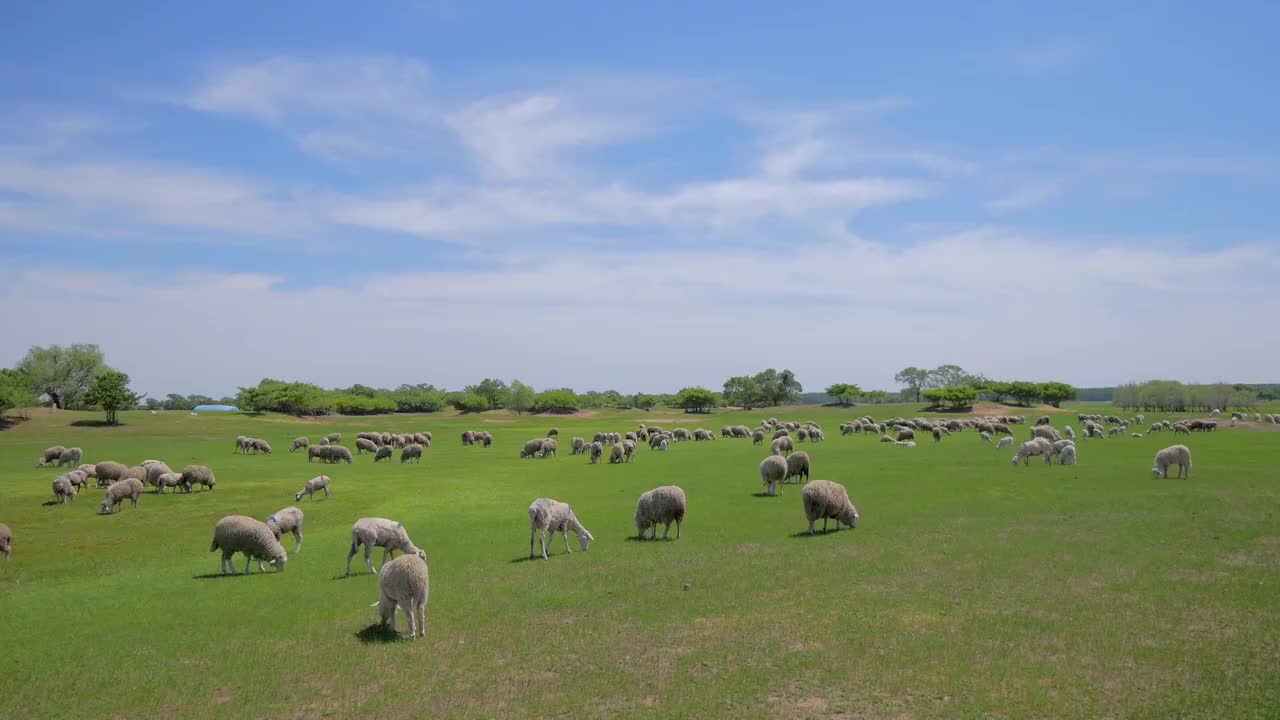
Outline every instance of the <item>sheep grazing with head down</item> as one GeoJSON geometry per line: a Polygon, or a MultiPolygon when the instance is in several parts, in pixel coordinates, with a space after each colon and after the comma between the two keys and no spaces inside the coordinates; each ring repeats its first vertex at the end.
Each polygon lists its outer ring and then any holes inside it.
{"type": "Polygon", "coordinates": [[[300,552],[303,536],[302,530],[304,515],[302,510],[294,506],[288,506],[267,517],[266,522],[278,543],[285,532],[292,533],[295,538],[295,552],[300,552]]]}
{"type": "Polygon", "coordinates": [[[603,454],[603,445],[599,442],[592,442],[588,448],[588,452],[591,464],[598,464],[603,454]]]}
{"type": "Polygon", "coordinates": [[[429,572],[425,554],[406,554],[383,565],[379,580],[380,599],[376,604],[382,625],[389,625],[392,632],[396,632],[395,617],[397,607],[405,613],[409,627],[409,639],[413,640],[420,636],[425,637],[425,615],[429,594],[429,572]]]}
{"type": "Polygon", "coordinates": [[[983,431],[978,434],[983,443],[990,443],[992,439],[991,433],[983,431]]]}
{"type": "Polygon", "coordinates": [[[0,522],[0,555],[2,553],[7,563],[11,558],[13,534],[9,526],[0,522]]]}
{"type": "Polygon", "coordinates": [[[835,518],[838,531],[842,523],[851,528],[856,528],[859,518],[856,508],[850,501],[846,488],[840,484],[824,480],[813,480],[806,485],[802,491],[802,499],[806,517],[809,523],[809,535],[815,535],[815,523],[818,518],[823,520],[823,534],[827,532],[827,520],[835,518]]]}
{"type": "Polygon", "coordinates": [[[762,444],[765,438],[766,432],[762,429],[757,429],[752,432],[751,436],[754,447],[762,444]]]}
{"type": "Polygon", "coordinates": [[[680,487],[672,485],[659,487],[644,493],[639,497],[634,519],[639,539],[644,540],[646,531],[652,528],[652,539],[656,539],[657,525],[664,524],[663,540],[668,539],[671,524],[675,522],[678,540],[680,536],[682,523],[686,513],[686,495],[680,487]]]}
{"type": "Polygon", "coordinates": [[[245,573],[250,574],[253,560],[257,559],[261,570],[263,561],[267,561],[279,571],[284,571],[287,563],[287,555],[268,524],[251,517],[236,515],[222,517],[216,524],[210,552],[221,550],[222,554],[220,569],[220,574],[226,574],[229,566],[232,575],[238,574],[231,557],[237,552],[244,554],[246,561],[245,573]]]}
{"type": "Polygon", "coordinates": [[[1077,464],[1077,454],[1076,447],[1073,445],[1062,447],[1058,454],[1060,465],[1073,465],[1077,464]]]}
{"type": "Polygon", "coordinates": [[[1191,456],[1189,448],[1184,445],[1174,445],[1159,451],[1155,456],[1152,471],[1154,477],[1161,478],[1167,478],[1170,467],[1176,464],[1179,468],[1177,478],[1182,478],[1185,470],[1186,479],[1190,479],[1191,471],[1191,456]]]}
{"type": "Polygon", "coordinates": [[[403,447],[399,460],[402,464],[408,461],[420,464],[423,452],[423,446],[413,443],[403,447]]]}
{"type": "Polygon", "coordinates": [[[557,457],[558,442],[555,438],[548,438],[542,441],[538,457],[544,458],[557,457]]]}
{"type": "Polygon", "coordinates": [[[381,561],[385,565],[389,555],[393,558],[397,550],[407,555],[418,555],[425,560],[425,552],[413,544],[402,523],[383,518],[361,518],[352,527],[352,539],[347,560],[346,575],[350,576],[350,564],[360,547],[363,546],[364,560],[371,573],[378,574],[379,570],[375,569],[371,561],[371,555],[373,547],[381,547],[385,550],[381,561]]]}
{"type": "Polygon", "coordinates": [[[74,501],[77,493],[76,488],[67,477],[64,475],[56,478],[52,481],[52,490],[56,501],[61,504],[65,504],[69,500],[74,501]]]}
{"type": "Polygon", "coordinates": [[[626,454],[624,445],[620,442],[613,444],[610,451],[609,464],[617,464],[625,462],[626,454]]]}
{"type": "Polygon", "coordinates": [[[573,437],[571,440],[571,455],[579,455],[586,451],[587,445],[582,437],[573,437]]]}
{"type": "Polygon", "coordinates": [[[801,479],[802,483],[807,483],[809,479],[811,463],[809,455],[804,451],[793,453],[786,458],[787,472],[784,482],[789,482],[793,477],[801,479]]]}
{"type": "Polygon", "coordinates": [[[996,449],[1002,449],[1006,447],[1012,446],[1014,442],[1013,438],[1007,436],[1002,438],[998,441],[996,445],[996,449]]]}
{"type": "Polygon", "coordinates": [[[63,452],[67,449],[63,446],[51,446],[42,452],[38,459],[37,466],[42,467],[54,462],[58,461],[63,452]]]}
{"type": "Polygon", "coordinates": [[[334,432],[326,436],[325,440],[326,439],[330,444],[335,445],[340,444],[342,439],[342,434],[338,432],[334,432]]]}
{"type": "Polygon", "coordinates": [[[128,477],[109,486],[104,494],[99,514],[111,514],[115,508],[126,498],[131,499],[131,506],[136,508],[139,495],[141,494],[143,487],[142,482],[136,478],[128,477]]]}
{"type": "Polygon", "coordinates": [[[70,465],[79,465],[82,457],[82,450],[78,447],[71,447],[63,450],[56,459],[56,465],[59,467],[70,465]]]}
{"type": "Polygon", "coordinates": [[[64,478],[78,491],[88,489],[89,485],[89,477],[83,469],[77,469],[60,476],[64,478]]]}
{"type": "Polygon", "coordinates": [[[785,482],[788,472],[788,464],[787,459],[776,453],[764,458],[759,467],[760,479],[768,496],[774,496],[780,493],[778,486],[785,482]]]}
{"type": "Polygon", "coordinates": [[[211,469],[206,466],[200,465],[187,465],[182,472],[182,484],[189,492],[194,485],[200,485],[204,489],[213,490],[215,485],[216,479],[211,469]]]}
{"type": "Polygon", "coordinates": [[[181,473],[173,472],[168,472],[160,475],[155,478],[155,492],[158,494],[163,494],[167,488],[173,489],[176,488],[182,488],[189,493],[191,488],[183,486],[181,473]]]}
{"type": "Polygon", "coordinates": [[[394,453],[394,449],[392,445],[389,444],[378,447],[374,456],[374,462],[377,463],[385,460],[389,462],[394,453]]]}
{"type": "Polygon", "coordinates": [[[174,472],[166,463],[159,461],[150,461],[143,464],[145,475],[144,481],[146,485],[157,486],[157,482],[159,477],[164,474],[174,472]]]}
{"type": "Polygon", "coordinates": [[[369,452],[377,453],[378,446],[375,442],[367,438],[357,438],[355,442],[356,452],[358,454],[369,452]]]}
{"type": "Polygon", "coordinates": [[[307,496],[309,500],[314,500],[314,493],[323,491],[325,499],[330,498],[330,477],[322,475],[309,480],[304,484],[304,488],[295,495],[295,501],[300,501],[303,496],[307,496]]]}
{"type": "Polygon", "coordinates": [[[536,457],[542,450],[544,438],[536,438],[526,442],[520,452],[520,459],[536,457]]]}
{"type": "Polygon", "coordinates": [[[548,559],[548,532],[552,541],[557,531],[561,532],[564,538],[566,553],[571,553],[567,535],[572,530],[578,537],[581,550],[586,551],[594,536],[578,521],[569,504],[546,498],[538,498],[527,508],[530,521],[530,559],[535,559],[534,546],[535,535],[539,535],[543,559],[548,559]]]}
{"type": "Polygon", "coordinates": [[[1054,428],[1048,425],[1040,425],[1030,428],[1030,435],[1031,439],[1042,438],[1047,440],[1052,443],[1062,439],[1060,433],[1054,428]]]}
{"type": "Polygon", "coordinates": [[[794,444],[793,439],[787,436],[776,438],[771,445],[771,452],[776,455],[789,454],[794,451],[794,444]]]}
{"type": "Polygon", "coordinates": [[[308,438],[304,437],[296,437],[292,443],[289,452],[292,453],[300,449],[305,449],[310,446],[310,442],[308,438]]]}
{"type": "Polygon", "coordinates": [[[1015,467],[1020,464],[1029,465],[1031,456],[1043,456],[1046,464],[1051,462],[1052,445],[1049,440],[1042,438],[1036,438],[1023,443],[1018,451],[1012,458],[1012,463],[1015,467]]]}

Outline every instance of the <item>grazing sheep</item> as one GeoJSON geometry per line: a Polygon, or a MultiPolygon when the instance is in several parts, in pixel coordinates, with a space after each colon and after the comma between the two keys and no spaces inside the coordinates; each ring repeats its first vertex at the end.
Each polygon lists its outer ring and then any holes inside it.
{"type": "Polygon", "coordinates": [[[374,462],[376,463],[385,460],[389,462],[394,453],[393,447],[389,444],[387,445],[383,445],[377,448],[375,452],[374,462]]]}
{"type": "Polygon", "coordinates": [[[279,571],[284,571],[287,563],[287,555],[268,524],[247,516],[233,515],[224,517],[216,523],[210,552],[222,550],[220,574],[226,574],[228,566],[233,576],[237,574],[232,558],[237,551],[244,554],[246,561],[245,574],[251,574],[251,562],[256,558],[261,566],[262,561],[267,561],[279,571]]]}
{"type": "Polygon", "coordinates": [[[636,444],[632,441],[626,440],[622,442],[625,461],[630,463],[635,457],[636,444]]]}
{"type": "Polygon", "coordinates": [[[487,448],[491,446],[493,441],[492,433],[485,431],[480,434],[480,440],[483,448],[487,448]]]}
{"type": "Polygon", "coordinates": [[[856,528],[859,518],[856,507],[850,501],[846,488],[840,484],[825,480],[813,480],[805,486],[802,492],[802,500],[806,517],[809,523],[809,535],[815,535],[815,523],[817,519],[823,519],[823,534],[827,533],[828,519],[836,519],[838,531],[842,523],[851,528],[856,528]]]}
{"type": "Polygon", "coordinates": [[[656,539],[657,524],[665,525],[663,539],[668,539],[670,526],[674,521],[677,529],[677,540],[681,534],[681,525],[686,513],[686,497],[684,491],[678,486],[671,485],[659,487],[644,493],[639,497],[634,519],[639,539],[644,540],[647,529],[652,528],[652,539],[656,539]]]}
{"type": "Polygon", "coordinates": [[[760,479],[765,486],[767,495],[774,496],[780,493],[778,486],[785,481],[788,471],[788,464],[786,459],[779,454],[774,453],[763,460],[760,464],[760,479]]]}
{"type": "Polygon", "coordinates": [[[753,432],[751,436],[753,441],[753,446],[761,445],[765,437],[765,431],[761,429],[758,429],[753,432]]]}
{"type": "Polygon", "coordinates": [[[1189,448],[1184,445],[1174,445],[1159,451],[1155,456],[1152,472],[1154,477],[1161,478],[1167,478],[1167,473],[1171,465],[1179,465],[1177,478],[1182,478],[1185,470],[1186,479],[1190,479],[1191,471],[1191,456],[1189,448]]]}
{"type": "Polygon", "coordinates": [[[996,449],[1001,449],[1012,445],[1014,441],[1012,437],[1003,437],[998,441],[996,445],[996,449]]]}
{"type": "Polygon", "coordinates": [[[942,438],[942,430],[938,428],[934,428],[931,432],[935,442],[940,442],[942,438]]]}
{"type": "Polygon", "coordinates": [[[62,454],[67,449],[63,446],[51,446],[43,451],[40,456],[37,463],[37,467],[44,467],[50,463],[58,461],[62,454]]]}
{"type": "Polygon", "coordinates": [[[401,452],[400,461],[403,465],[406,461],[411,461],[417,463],[421,462],[423,451],[423,447],[415,443],[404,446],[401,452]]]}
{"type": "Polygon", "coordinates": [[[805,452],[801,451],[792,454],[786,458],[787,469],[787,473],[784,479],[784,483],[790,481],[792,477],[803,478],[803,482],[807,483],[809,479],[811,463],[809,455],[805,452]]]}
{"type": "Polygon", "coordinates": [[[395,615],[397,607],[404,612],[408,621],[410,641],[419,636],[425,637],[425,616],[429,593],[429,574],[427,562],[424,555],[406,554],[383,565],[379,580],[380,599],[377,604],[382,625],[389,625],[392,632],[396,632],[395,615]]]}
{"type": "Polygon", "coordinates": [[[313,501],[314,492],[323,491],[325,499],[330,498],[330,477],[322,475],[309,480],[304,484],[304,488],[295,495],[295,501],[300,501],[305,494],[309,499],[313,501]]]}
{"type": "Polygon", "coordinates": [[[78,447],[71,447],[63,450],[56,459],[56,463],[58,467],[69,465],[79,465],[82,457],[82,450],[78,447]]]}
{"type": "Polygon", "coordinates": [[[625,449],[622,443],[618,442],[613,444],[611,450],[609,460],[608,459],[609,464],[617,464],[625,461],[625,449]]]}
{"type": "Polygon", "coordinates": [[[1221,410],[1219,409],[1213,408],[1210,413],[1211,417],[1217,417],[1221,415],[1221,410]]]}
{"type": "Polygon", "coordinates": [[[539,457],[543,458],[554,457],[557,455],[558,441],[552,438],[547,438],[541,442],[539,457]]]}
{"type": "MultiPolygon", "coordinates": [[[[156,477],[155,482],[155,492],[158,494],[163,494],[166,488],[177,488],[184,487],[182,480],[182,474],[175,472],[167,472],[156,477]]],[[[190,492],[190,487],[185,489],[190,492]]]]}
{"type": "Polygon", "coordinates": [[[778,428],[773,434],[772,439],[777,439],[783,437],[789,436],[789,431],[784,428],[778,428]]]}
{"type": "Polygon", "coordinates": [[[916,443],[913,441],[907,440],[909,441],[895,441],[893,446],[898,446],[912,448],[916,447],[916,443]]]}
{"type": "Polygon", "coordinates": [[[1120,435],[1123,431],[1121,427],[1113,427],[1108,430],[1107,436],[1110,438],[1120,435]]]}
{"type": "Polygon", "coordinates": [[[1074,441],[1069,439],[1063,439],[1053,443],[1051,451],[1051,455],[1055,455],[1061,452],[1064,448],[1069,446],[1074,447],[1075,445],[1074,441]]]}
{"type": "Polygon", "coordinates": [[[809,435],[808,429],[803,428],[799,428],[796,433],[796,442],[802,443],[808,439],[809,435]]]}
{"type": "Polygon", "coordinates": [[[634,442],[638,442],[638,437],[637,433],[633,432],[628,432],[624,434],[624,439],[634,442]]]}
{"type": "Polygon", "coordinates": [[[1075,439],[1075,432],[1072,426],[1068,425],[1064,427],[1064,435],[1069,439],[1075,439]]]}
{"type": "Polygon", "coordinates": [[[461,439],[463,446],[469,446],[475,444],[475,432],[469,430],[461,432],[461,439]]]}
{"type": "Polygon", "coordinates": [[[300,449],[305,449],[310,446],[310,442],[308,438],[304,437],[298,437],[293,440],[289,452],[292,453],[300,449]]]}
{"type": "Polygon", "coordinates": [[[267,517],[266,523],[271,530],[275,539],[279,541],[284,533],[289,532],[295,536],[295,552],[300,552],[303,537],[302,530],[304,515],[302,510],[294,506],[288,506],[267,517]]]}
{"type": "Polygon", "coordinates": [[[603,453],[603,446],[601,442],[593,441],[589,447],[590,464],[598,464],[599,461],[603,453]]]}
{"type": "MultiPolygon", "coordinates": [[[[569,504],[546,498],[538,498],[527,508],[530,521],[530,559],[534,559],[534,537],[538,534],[541,543],[542,557],[547,560],[548,531],[552,541],[557,530],[563,534],[567,553],[571,553],[568,541],[567,533],[571,530],[577,535],[582,551],[586,551],[593,538],[592,534],[578,521],[569,504]]],[[[620,442],[615,447],[620,447],[620,442]]]]}
{"type": "Polygon", "coordinates": [[[368,438],[357,438],[355,442],[356,451],[357,455],[366,452],[372,452],[376,453],[378,449],[378,445],[368,438]]]}
{"type": "Polygon", "coordinates": [[[680,441],[692,440],[692,435],[689,430],[682,428],[677,428],[673,434],[675,440],[680,441]]]}
{"type": "Polygon", "coordinates": [[[235,440],[235,447],[233,452],[237,452],[241,454],[247,454],[250,442],[251,439],[246,436],[240,435],[235,440]]]}
{"type": "Polygon", "coordinates": [[[1131,437],[1135,439],[1139,439],[1143,437],[1144,436],[1140,433],[1133,433],[1132,432],[1131,437]]]}
{"type": "Polygon", "coordinates": [[[536,439],[531,439],[525,443],[520,453],[520,459],[535,457],[541,452],[544,438],[538,438],[536,439]]]}
{"type": "Polygon", "coordinates": [[[886,434],[880,437],[879,442],[884,443],[893,443],[895,442],[894,438],[886,434]]]}
{"type": "Polygon", "coordinates": [[[1001,434],[1005,435],[1012,436],[1012,432],[1007,424],[1001,423],[997,423],[992,425],[993,432],[996,434],[1001,434]]]}
{"type": "Polygon", "coordinates": [[[899,441],[914,440],[914,431],[909,428],[902,428],[897,434],[896,440],[899,441]]]}
{"type": "Polygon", "coordinates": [[[335,445],[340,444],[342,438],[342,434],[338,432],[334,432],[326,436],[325,440],[326,439],[330,444],[335,445]]]}
{"type": "Polygon", "coordinates": [[[186,466],[182,472],[182,484],[189,493],[194,485],[198,484],[207,489],[213,490],[215,485],[215,477],[211,469],[206,466],[193,464],[186,466]]]}
{"type": "Polygon", "coordinates": [[[992,439],[991,433],[983,431],[978,434],[983,443],[990,443],[992,439]]]}
{"type": "Polygon", "coordinates": [[[77,469],[69,472],[63,475],[68,481],[78,492],[89,487],[89,478],[85,471],[81,469],[77,469]]]}
{"type": "Polygon", "coordinates": [[[1042,438],[1047,440],[1052,443],[1061,439],[1060,433],[1053,427],[1046,425],[1041,425],[1030,428],[1030,435],[1031,439],[1042,438]]]}
{"type": "Polygon", "coordinates": [[[658,450],[662,452],[669,451],[670,447],[670,441],[664,437],[660,439],[658,450]]]}
{"type": "Polygon", "coordinates": [[[1015,466],[1022,464],[1029,465],[1029,459],[1033,456],[1043,456],[1046,464],[1051,463],[1051,457],[1052,445],[1050,441],[1044,438],[1036,438],[1023,443],[1018,451],[1012,458],[1012,464],[1015,466]]]}
{"type": "Polygon", "coordinates": [[[1035,426],[1042,426],[1051,424],[1051,417],[1047,415],[1043,415],[1036,419],[1035,426]]]}
{"type": "Polygon", "coordinates": [[[126,476],[128,471],[128,467],[120,463],[112,461],[105,461],[95,465],[95,475],[97,487],[104,487],[126,476]]]}
{"type": "Polygon", "coordinates": [[[307,452],[308,462],[311,462],[313,458],[318,458],[322,460],[322,462],[328,462],[330,457],[329,451],[329,447],[325,445],[317,445],[307,447],[307,452]]]}
{"type": "Polygon", "coordinates": [[[1059,464],[1064,465],[1073,465],[1077,464],[1077,453],[1075,445],[1063,447],[1059,454],[1059,464]]]}
{"type": "Polygon", "coordinates": [[[393,559],[396,549],[407,555],[417,555],[425,560],[425,553],[414,544],[401,523],[383,518],[361,518],[353,525],[345,575],[349,576],[351,560],[363,544],[364,560],[371,573],[378,574],[379,570],[375,569],[371,561],[371,555],[373,547],[383,547],[382,565],[385,565],[389,555],[393,559]]]}
{"type": "Polygon", "coordinates": [[[789,454],[794,451],[794,443],[792,439],[787,436],[776,438],[771,445],[771,452],[776,455],[783,454],[789,454]]]}
{"type": "Polygon", "coordinates": [[[571,441],[571,455],[579,455],[586,451],[588,446],[583,438],[579,437],[573,437],[571,441]]]}
{"type": "Polygon", "coordinates": [[[10,527],[0,522],[0,553],[3,553],[5,560],[8,561],[11,559],[12,549],[12,543],[13,535],[10,527]]]}
{"type": "Polygon", "coordinates": [[[129,477],[118,481],[109,486],[104,494],[99,514],[111,514],[116,506],[126,498],[131,499],[131,506],[136,508],[139,495],[142,491],[143,485],[141,481],[133,477],[129,477]]]}
{"type": "Polygon", "coordinates": [[[64,505],[68,500],[74,501],[77,493],[76,488],[66,476],[59,476],[52,481],[52,491],[57,502],[64,505]]]}
{"type": "Polygon", "coordinates": [[[557,427],[551,427],[547,433],[546,438],[553,438],[558,437],[559,432],[557,427]]]}
{"type": "Polygon", "coordinates": [[[143,479],[146,485],[157,486],[157,480],[162,474],[174,472],[166,463],[159,461],[144,463],[145,475],[143,479]]]}
{"type": "Polygon", "coordinates": [[[250,448],[256,453],[260,452],[267,454],[272,454],[272,448],[268,442],[262,439],[250,439],[250,448]]]}

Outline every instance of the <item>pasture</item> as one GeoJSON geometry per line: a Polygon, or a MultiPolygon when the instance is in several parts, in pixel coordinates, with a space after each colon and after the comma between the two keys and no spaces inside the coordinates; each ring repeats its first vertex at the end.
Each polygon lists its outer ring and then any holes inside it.
{"type": "MultiPolygon", "coordinates": [[[[123,412],[121,428],[72,426],[99,414],[43,413],[0,432],[0,517],[16,534],[13,560],[0,566],[0,635],[4,640],[0,718],[600,717],[930,718],[937,717],[1276,717],[1280,701],[1280,433],[1272,426],[1181,435],[1079,441],[1079,465],[1011,467],[1013,449],[997,450],[970,431],[908,449],[840,434],[839,423],[857,416],[920,416],[917,405],[848,408],[782,408],[695,416],[660,410],[565,418],[446,414],[305,420],[274,416],[123,412]],[[797,483],[776,498],[762,497],[757,468],[769,449],[718,435],[722,424],[755,424],[769,416],[822,424],[827,442],[799,446],[813,457],[813,477],[843,483],[861,514],[860,528],[809,537],[797,483]],[[353,521],[366,515],[399,519],[429,556],[431,587],[425,639],[399,641],[376,628],[377,580],[356,560],[351,577],[342,577],[353,521]],[[207,463],[218,475],[215,491],[142,496],[137,508],[97,515],[102,490],[89,489],[70,505],[48,505],[55,469],[34,467],[39,450],[54,444],[83,447],[86,461],[163,459],[172,467],[207,463]],[[219,555],[208,551],[214,523],[225,514],[266,515],[294,503],[306,511],[304,549],[290,553],[287,572],[218,577],[219,555]],[[420,464],[307,464],[305,453],[287,453],[291,438],[341,431],[349,448],[360,430],[433,431],[435,438],[420,464]],[[634,429],[637,423],[714,430],[714,442],[680,442],[667,454],[641,447],[633,464],[593,466],[568,451],[570,437],[634,429]],[[588,552],[567,554],[558,535],[549,560],[528,560],[528,506],[539,495],[568,501],[595,539],[588,552]],[[665,483],[681,485],[690,507],[680,541],[636,542],[632,516],[639,493],[665,483]],[[1153,479],[1149,468],[1158,448],[1186,443],[1195,455],[1192,480],[1153,479]],[[559,458],[519,460],[519,447],[554,424],[560,429],[559,458]],[[333,478],[331,499],[295,502],[293,494],[319,473],[333,478]],[[276,450],[268,457],[232,453],[239,434],[268,439],[276,450]],[[493,448],[461,447],[459,433],[475,427],[495,433],[493,448]]],[[[1055,415],[1054,426],[1077,425],[1076,412],[1118,412],[1110,406],[1075,405],[1055,415]]]]}

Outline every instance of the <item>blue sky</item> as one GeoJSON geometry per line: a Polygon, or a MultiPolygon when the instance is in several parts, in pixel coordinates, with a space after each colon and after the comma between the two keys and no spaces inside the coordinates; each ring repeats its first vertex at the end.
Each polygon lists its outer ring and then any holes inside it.
{"type": "Polygon", "coordinates": [[[142,390],[223,393],[267,375],[329,384],[427,382],[454,387],[488,376],[517,377],[538,386],[665,390],[774,366],[792,368],[809,387],[845,380],[885,388],[901,366],[954,363],[995,376],[1105,384],[1140,378],[1273,381],[1279,333],[1259,331],[1259,318],[1276,317],[1280,254],[1275,213],[1280,143],[1272,31],[1280,17],[1275,4],[1074,4],[1068,9],[1027,4],[834,3],[467,3],[442,0],[357,6],[343,3],[131,3],[126,11],[94,2],[0,7],[0,358],[16,361],[31,343],[97,341],[142,390]]]}

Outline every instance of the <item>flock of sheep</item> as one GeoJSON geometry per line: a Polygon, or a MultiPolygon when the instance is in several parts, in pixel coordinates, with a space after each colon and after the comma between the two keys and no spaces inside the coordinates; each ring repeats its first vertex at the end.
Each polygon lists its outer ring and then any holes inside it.
{"type": "MultiPolygon", "coordinates": [[[[821,520],[824,534],[830,521],[856,529],[860,517],[844,486],[827,480],[810,480],[810,454],[795,449],[798,442],[822,443],[826,437],[818,423],[781,422],[769,417],[753,429],[743,425],[721,427],[720,438],[751,438],[754,446],[770,442],[770,454],[758,466],[765,496],[781,495],[781,486],[794,479],[804,484],[801,497],[810,535],[816,532],[816,521],[821,520]]],[[[413,543],[402,523],[384,518],[360,518],[352,527],[345,572],[362,547],[366,567],[379,578],[379,615],[394,632],[397,607],[409,617],[410,638],[425,634],[425,609],[430,588],[425,552],[413,543]],[[372,565],[371,551],[383,547],[382,568],[372,565]]],[[[192,493],[195,487],[212,490],[217,482],[210,467],[190,464],[178,473],[160,460],[146,460],[135,467],[112,461],[81,465],[82,449],[53,446],[40,453],[38,466],[77,467],[53,479],[55,503],[71,502],[93,479],[95,487],[105,489],[99,512],[109,514],[127,498],[135,508],[145,487],[152,486],[158,495],[169,489],[192,493]]],[[[283,572],[289,559],[280,541],[285,533],[295,536],[295,553],[302,549],[304,512],[290,505],[262,520],[240,515],[225,516],[216,523],[210,551],[222,551],[220,573],[239,574],[232,558],[237,552],[245,556],[245,572],[250,574],[254,560],[263,572],[267,563],[283,572]]],[[[984,443],[1003,434],[997,448],[1014,444],[1012,426],[1026,422],[1024,417],[1004,416],[943,420],[926,418],[877,420],[868,415],[840,425],[841,435],[878,435],[881,442],[914,448],[917,431],[939,442],[951,434],[973,429],[984,443]]],[[[571,454],[588,456],[591,464],[597,464],[609,446],[609,464],[632,462],[640,442],[663,453],[681,442],[715,441],[716,435],[710,430],[678,428],[671,431],[643,425],[627,433],[596,432],[590,441],[578,436],[571,439],[571,454]]],[[[568,554],[571,531],[584,552],[594,538],[567,503],[540,497],[528,507],[531,559],[536,558],[535,540],[540,539],[540,556],[548,559],[548,543],[560,531],[568,554]]],[[[673,523],[679,540],[688,505],[684,490],[669,484],[641,494],[633,519],[638,538],[656,538],[659,524],[667,540],[673,523]]],[[[1038,417],[1011,462],[1016,466],[1040,455],[1048,465],[1055,456],[1063,466],[1076,464],[1075,430],[1068,424],[1060,433],[1047,415],[1038,417]]],[[[356,436],[357,454],[373,454],[375,463],[391,458],[393,448],[401,449],[400,462],[420,462],[424,448],[431,447],[431,432],[405,434],[362,432],[356,436]]],[[[332,433],[313,446],[305,436],[294,439],[289,452],[306,450],[308,458],[330,462],[353,461],[351,451],[341,445],[341,433],[332,433]]],[[[1145,418],[1078,414],[1084,438],[1116,437],[1145,418]]],[[[1152,474],[1163,478],[1176,465],[1179,477],[1191,475],[1191,455],[1186,445],[1174,445],[1156,453],[1152,474]]],[[[530,439],[520,450],[519,458],[556,458],[559,430],[551,427],[545,437],[530,439]]],[[[1214,431],[1214,419],[1153,423],[1147,433],[1214,431]]],[[[307,481],[294,498],[330,497],[331,478],[322,474],[307,481]]],[[[239,435],[234,450],[242,454],[272,454],[271,444],[264,440],[239,435]]],[[[487,431],[464,431],[462,446],[492,447],[494,437],[487,431]]],[[[8,561],[12,551],[12,531],[0,523],[0,551],[8,561]]],[[[1259,420],[1280,423],[1280,415],[1258,415],[1259,420]]],[[[1232,422],[1244,419],[1240,413],[1233,413],[1232,422]]]]}

